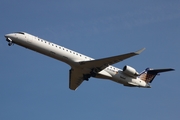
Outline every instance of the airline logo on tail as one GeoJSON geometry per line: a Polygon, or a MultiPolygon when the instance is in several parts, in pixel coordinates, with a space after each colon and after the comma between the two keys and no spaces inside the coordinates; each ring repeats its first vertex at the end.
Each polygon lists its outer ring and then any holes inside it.
{"type": "Polygon", "coordinates": [[[166,69],[154,69],[146,68],[141,74],[140,72],[139,78],[144,81],[148,83],[151,83],[156,76],[156,75],[160,75],[157,73],[164,72],[172,71],[175,70],[170,68],[166,69]]]}

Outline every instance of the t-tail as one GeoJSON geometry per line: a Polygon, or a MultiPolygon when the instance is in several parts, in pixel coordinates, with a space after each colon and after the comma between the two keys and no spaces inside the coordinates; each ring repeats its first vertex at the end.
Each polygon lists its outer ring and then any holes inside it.
{"type": "Polygon", "coordinates": [[[172,71],[175,70],[170,68],[164,69],[154,69],[146,68],[143,72],[139,74],[139,78],[142,80],[143,80],[147,83],[151,83],[154,79],[156,76],[157,75],[159,75],[159,73],[164,72],[172,71]]]}

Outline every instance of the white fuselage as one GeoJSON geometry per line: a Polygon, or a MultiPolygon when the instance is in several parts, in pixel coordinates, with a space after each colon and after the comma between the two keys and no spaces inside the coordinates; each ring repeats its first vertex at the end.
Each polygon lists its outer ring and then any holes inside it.
{"type": "MultiPolygon", "coordinates": [[[[95,60],[92,58],[74,51],[66,48],[62,46],[56,44],[42,39],[27,33],[23,32],[16,32],[18,33],[13,33],[5,35],[6,38],[14,43],[24,47],[40,53],[66,63],[72,67],[75,67],[81,69],[85,69],[81,67],[79,63],[79,62],[84,61],[88,61],[95,60]]],[[[135,78],[125,75],[121,69],[115,67],[110,65],[103,70],[98,73],[97,78],[109,79],[115,82],[123,84],[127,86],[146,87],[147,87],[147,83],[137,77],[135,78]],[[130,83],[132,84],[129,84],[130,83]]]]}

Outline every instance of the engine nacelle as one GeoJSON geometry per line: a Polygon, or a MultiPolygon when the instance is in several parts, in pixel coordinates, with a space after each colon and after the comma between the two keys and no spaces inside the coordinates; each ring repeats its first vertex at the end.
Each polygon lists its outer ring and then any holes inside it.
{"type": "Polygon", "coordinates": [[[139,74],[135,69],[131,67],[126,65],[125,67],[124,65],[123,72],[124,73],[129,76],[134,77],[136,78],[139,74]]]}

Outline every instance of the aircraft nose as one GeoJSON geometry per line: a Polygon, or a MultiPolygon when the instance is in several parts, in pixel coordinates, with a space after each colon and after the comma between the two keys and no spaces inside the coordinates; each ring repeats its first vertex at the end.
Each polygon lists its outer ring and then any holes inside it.
{"type": "Polygon", "coordinates": [[[4,37],[7,38],[8,38],[8,34],[5,34],[4,37]]]}
{"type": "Polygon", "coordinates": [[[5,34],[4,37],[7,38],[11,37],[13,35],[11,34],[5,34]]]}

